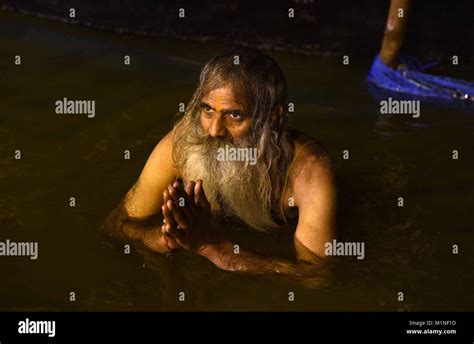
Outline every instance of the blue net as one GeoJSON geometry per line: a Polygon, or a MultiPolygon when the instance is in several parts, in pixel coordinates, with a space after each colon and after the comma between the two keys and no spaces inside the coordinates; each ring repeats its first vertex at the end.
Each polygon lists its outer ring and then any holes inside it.
{"type": "Polygon", "coordinates": [[[406,57],[400,58],[400,64],[403,68],[393,69],[385,65],[381,60],[379,55],[377,55],[372,65],[367,78],[371,84],[385,91],[394,92],[424,98],[432,98],[446,101],[474,103],[474,82],[423,73],[423,71],[431,67],[437,63],[422,65],[417,64],[415,60],[406,57]]]}

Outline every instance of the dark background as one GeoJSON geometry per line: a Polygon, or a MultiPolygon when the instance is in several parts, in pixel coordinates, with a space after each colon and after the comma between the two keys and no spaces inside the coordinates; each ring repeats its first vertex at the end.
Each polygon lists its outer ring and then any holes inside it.
{"type": "MultiPolygon", "coordinates": [[[[194,1],[122,0],[71,0],[67,1],[49,0],[2,0],[0,3],[12,9],[59,18],[68,18],[70,8],[75,8],[77,23],[107,30],[138,34],[223,43],[237,43],[269,49],[314,54],[343,54],[373,56],[379,49],[390,1],[361,0],[319,1],[315,0],[283,1],[252,1],[248,0],[218,1],[206,0],[194,1]],[[186,12],[185,20],[178,17],[178,8],[184,8],[186,12]],[[295,8],[295,19],[288,19],[288,8],[295,8]]],[[[430,58],[444,58],[454,55],[462,56],[463,61],[473,58],[474,34],[472,29],[474,1],[413,1],[405,50],[414,55],[430,58]]]]}
{"type": "MultiPolygon", "coordinates": [[[[473,311],[474,303],[472,212],[474,205],[472,182],[474,147],[474,112],[422,103],[421,117],[380,115],[380,108],[365,85],[366,76],[383,35],[389,1],[316,2],[312,3],[229,2],[220,6],[205,0],[192,4],[151,1],[6,1],[14,11],[0,11],[0,239],[39,241],[39,260],[17,257],[0,258],[0,310],[25,311],[78,310],[98,311],[228,310],[431,311],[473,311]],[[320,289],[309,277],[288,281],[282,276],[243,276],[220,270],[203,258],[181,251],[169,257],[133,250],[130,255],[96,230],[137,179],[151,151],[172,126],[179,103],[190,100],[203,65],[229,43],[243,43],[269,49],[288,79],[290,100],[296,104],[290,125],[323,142],[335,164],[338,189],[338,227],[343,241],[366,242],[367,254],[364,261],[345,257],[337,262],[336,278],[330,286],[320,289]],[[53,101],[64,98],[97,100],[95,119],[56,115],[53,101]],[[69,7],[75,7],[79,25],[69,25],[69,7]],[[342,64],[341,54],[357,55],[348,66],[342,64]],[[186,19],[178,20],[177,8],[186,7],[186,19]],[[297,17],[289,21],[286,10],[294,6],[297,17]],[[296,292],[296,302],[287,302],[289,290],[296,292]],[[185,290],[187,302],[178,302],[177,294],[185,290]],[[133,57],[130,67],[123,64],[124,54],[133,57]],[[15,55],[22,55],[22,67],[13,64],[15,55]],[[14,160],[14,150],[22,149],[22,160],[14,160]],[[77,206],[71,209],[68,199],[76,196],[77,206]],[[131,150],[131,160],[123,159],[124,149],[131,150]],[[405,207],[397,206],[397,197],[404,196],[405,207]],[[459,254],[452,254],[452,244],[460,244],[459,254]],[[399,291],[406,293],[404,302],[396,300],[399,291]],[[76,302],[69,301],[69,292],[77,292],[76,302]],[[459,150],[459,160],[451,159],[453,149],[459,150]],[[287,53],[274,50],[307,52],[314,55],[287,53]],[[350,160],[343,159],[342,151],[350,150],[350,160]],[[119,34],[125,32],[150,35],[119,34]]],[[[473,81],[472,46],[472,3],[416,1],[406,47],[416,58],[445,57],[439,74],[473,81]],[[461,63],[455,66],[446,58],[457,53],[461,63]]],[[[254,247],[260,250],[274,248],[279,237],[262,237],[250,232],[254,247]]]]}

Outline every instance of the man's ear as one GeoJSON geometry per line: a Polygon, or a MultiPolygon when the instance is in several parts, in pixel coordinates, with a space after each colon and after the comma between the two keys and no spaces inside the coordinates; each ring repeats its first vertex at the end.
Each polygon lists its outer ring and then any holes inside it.
{"type": "Polygon", "coordinates": [[[274,108],[271,115],[272,123],[273,124],[279,119],[283,112],[283,108],[282,105],[279,104],[274,107],[274,108]]]}

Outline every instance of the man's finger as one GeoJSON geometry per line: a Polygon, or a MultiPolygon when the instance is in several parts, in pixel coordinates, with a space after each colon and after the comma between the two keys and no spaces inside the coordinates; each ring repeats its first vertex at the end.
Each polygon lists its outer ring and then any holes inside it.
{"type": "Polygon", "coordinates": [[[171,198],[169,194],[167,187],[163,192],[163,204],[167,204],[165,203],[171,198]]]}
{"type": "Polygon", "coordinates": [[[164,218],[165,223],[170,225],[172,227],[176,227],[177,225],[177,224],[171,212],[165,204],[163,205],[162,206],[162,211],[164,218]]]}
{"type": "Polygon", "coordinates": [[[175,181],[172,186],[178,191],[179,195],[179,196],[184,198],[186,203],[193,212],[197,210],[195,206],[194,197],[194,184],[196,184],[192,181],[187,184],[187,185],[183,186],[177,181],[175,181]],[[191,187],[192,184],[192,189],[191,187]]]}
{"type": "Polygon", "coordinates": [[[185,191],[190,199],[190,200],[194,200],[194,192],[195,184],[197,184],[193,181],[189,181],[185,186],[185,191]]]}
{"type": "Polygon", "coordinates": [[[191,205],[191,210],[193,211],[194,215],[199,215],[199,210],[196,204],[194,191],[195,189],[195,184],[197,184],[193,181],[191,181],[187,183],[184,189],[189,198],[189,200],[192,204],[191,205]]]}
{"type": "Polygon", "coordinates": [[[164,226],[165,228],[164,233],[165,231],[165,235],[171,238],[175,238],[177,236],[182,236],[182,231],[178,229],[177,228],[177,227],[170,226],[169,224],[165,224],[164,226]]]}
{"type": "Polygon", "coordinates": [[[196,203],[202,207],[209,208],[210,208],[210,204],[207,199],[206,195],[205,195],[201,179],[200,179],[196,181],[194,193],[195,195],[195,199],[196,203]]]}
{"type": "Polygon", "coordinates": [[[169,225],[170,224],[163,224],[162,228],[164,239],[165,240],[167,240],[167,244],[173,244],[175,247],[177,243],[179,245],[185,244],[185,232],[169,225]]]}
{"type": "Polygon", "coordinates": [[[170,186],[169,189],[169,194],[171,195],[172,199],[177,206],[182,209],[183,212],[186,217],[191,224],[192,222],[192,215],[196,213],[196,211],[192,208],[195,206],[188,196],[184,190],[179,189],[181,188],[177,188],[174,186],[170,186]]]}
{"type": "Polygon", "coordinates": [[[178,225],[181,229],[185,230],[189,228],[189,223],[181,208],[177,206],[170,200],[169,200],[166,205],[171,212],[178,225]]]}

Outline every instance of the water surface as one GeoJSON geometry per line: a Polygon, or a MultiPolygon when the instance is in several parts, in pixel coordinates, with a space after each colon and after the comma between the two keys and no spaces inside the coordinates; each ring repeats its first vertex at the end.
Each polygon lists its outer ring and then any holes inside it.
{"type": "MultiPolygon", "coordinates": [[[[474,310],[473,256],[474,240],[472,235],[474,120],[472,111],[422,103],[420,119],[407,116],[382,117],[364,82],[371,61],[353,58],[349,66],[342,65],[340,57],[314,57],[273,53],[286,74],[295,108],[291,124],[322,142],[334,160],[339,188],[338,226],[342,240],[365,242],[365,259],[346,258],[338,260],[335,279],[326,287],[316,287],[306,280],[289,281],[281,277],[243,276],[219,270],[205,259],[183,252],[168,257],[132,251],[130,255],[98,233],[98,226],[134,183],[154,146],[170,130],[179,103],[189,101],[203,64],[224,46],[123,36],[4,12],[0,14],[0,240],[39,241],[39,260],[16,257],[0,257],[0,310],[424,310],[474,310]],[[96,100],[96,118],[57,115],[54,111],[54,101],[64,98],[96,100]],[[13,65],[13,55],[22,55],[22,67],[13,65]],[[124,66],[123,55],[131,55],[132,65],[124,66]],[[131,160],[124,160],[122,152],[127,149],[131,151],[131,160]],[[186,302],[177,302],[180,291],[186,292],[186,302]],[[452,255],[452,244],[459,244],[459,255],[452,255]],[[404,197],[405,207],[397,207],[397,197],[404,197]],[[452,149],[459,150],[459,160],[452,160],[452,149]],[[69,207],[69,197],[76,197],[76,208],[69,207]],[[22,153],[22,160],[12,158],[18,148],[22,153]],[[76,292],[76,302],[69,302],[70,291],[76,292]],[[295,302],[288,302],[289,291],[295,292],[295,302]],[[351,159],[343,160],[343,150],[349,150],[351,159]],[[396,298],[401,290],[406,299],[399,303],[396,298]]],[[[455,71],[446,67],[441,72],[472,80],[473,70],[459,65],[455,71]]],[[[271,246],[278,242],[277,238],[256,236],[255,244],[271,246]]]]}

